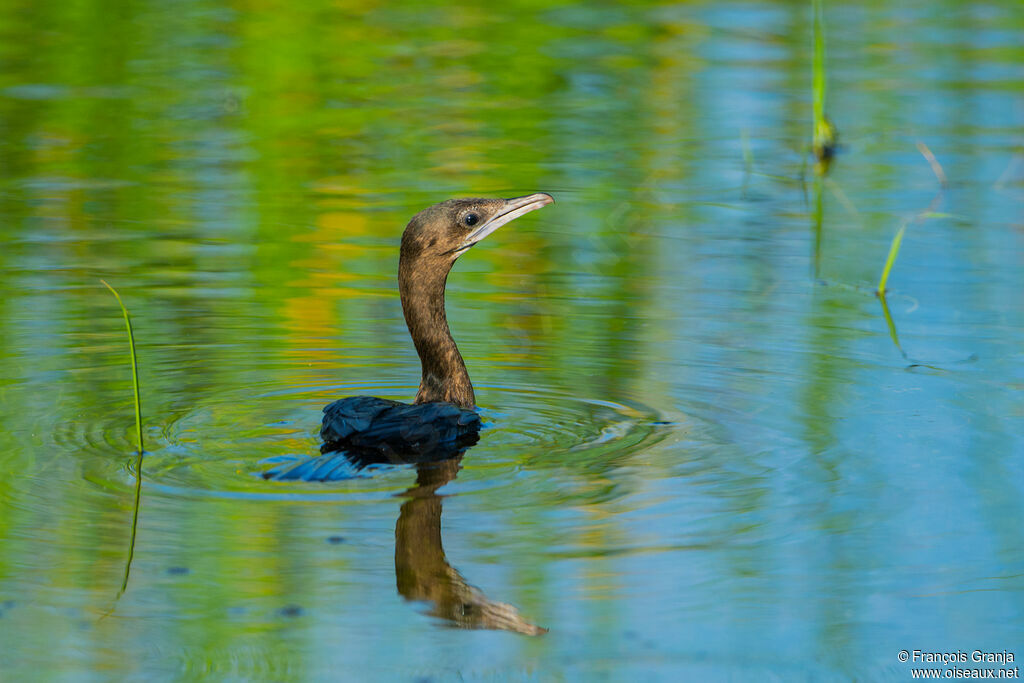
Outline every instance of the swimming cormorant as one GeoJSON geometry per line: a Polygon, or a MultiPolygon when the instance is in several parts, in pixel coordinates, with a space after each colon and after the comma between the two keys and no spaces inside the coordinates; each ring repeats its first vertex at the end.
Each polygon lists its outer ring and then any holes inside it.
{"type": "Polygon", "coordinates": [[[544,192],[510,199],[452,199],[427,208],[414,216],[403,233],[399,258],[398,284],[404,316],[422,366],[421,384],[412,404],[374,397],[358,396],[340,399],[325,407],[321,433],[325,451],[349,450],[388,456],[443,451],[475,444],[480,426],[473,388],[462,357],[451,335],[446,318],[444,300],[447,276],[457,258],[500,227],[521,216],[553,202],[553,198],[544,192]]]}

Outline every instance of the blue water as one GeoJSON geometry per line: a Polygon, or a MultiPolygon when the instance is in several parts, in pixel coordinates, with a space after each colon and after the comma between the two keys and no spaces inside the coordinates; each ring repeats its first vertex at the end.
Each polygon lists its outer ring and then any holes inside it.
{"type": "Polygon", "coordinates": [[[841,152],[825,174],[811,162],[811,7],[784,3],[431,5],[309,4],[285,10],[198,1],[172,7],[123,3],[56,5],[0,0],[0,655],[0,678],[14,680],[910,680],[899,650],[1024,652],[1024,399],[1024,154],[1024,16],[1015,2],[826,5],[829,116],[839,129],[841,152]],[[403,323],[395,283],[398,237],[412,213],[454,195],[511,196],[550,191],[557,203],[508,225],[460,260],[448,282],[448,317],[471,374],[486,424],[480,443],[441,468],[379,467],[337,484],[263,481],[267,468],[318,454],[320,407],[350,393],[410,400],[420,368],[403,323]],[[134,560],[122,595],[135,495],[134,414],[122,318],[101,277],[118,288],[132,313],[139,347],[146,451],[134,560]],[[888,282],[887,311],[874,293],[893,236],[907,229],[888,282]]]}

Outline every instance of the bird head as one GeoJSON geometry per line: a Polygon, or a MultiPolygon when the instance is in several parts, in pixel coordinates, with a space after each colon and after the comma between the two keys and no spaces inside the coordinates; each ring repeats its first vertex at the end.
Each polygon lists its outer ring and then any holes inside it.
{"type": "Polygon", "coordinates": [[[422,263],[449,268],[457,258],[496,230],[519,217],[553,202],[553,198],[544,192],[508,199],[492,199],[480,198],[450,199],[425,209],[414,216],[404,231],[401,246],[401,260],[402,264],[422,263]]]}

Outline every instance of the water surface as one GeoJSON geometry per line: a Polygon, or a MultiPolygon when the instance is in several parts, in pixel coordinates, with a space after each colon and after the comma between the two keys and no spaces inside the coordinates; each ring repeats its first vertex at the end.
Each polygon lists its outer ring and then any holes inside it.
{"type": "Polygon", "coordinates": [[[810,132],[810,7],[791,3],[433,5],[311,2],[285,9],[234,3],[46,3],[0,0],[0,613],[2,678],[298,680],[369,674],[385,679],[909,679],[898,650],[1009,650],[1024,658],[1024,397],[1023,16],[1016,2],[829,5],[830,112],[844,147],[826,179],[816,179],[804,152],[810,132]],[[348,393],[410,399],[420,370],[402,318],[394,280],[400,231],[414,211],[453,195],[511,195],[548,190],[558,203],[515,222],[461,259],[448,282],[448,313],[488,424],[479,444],[440,468],[382,467],[338,483],[266,482],[258,475],[277,464],[316,455],[320,407],[348,393]],[[121,316],[99,277],[117,286],[135,317],[147,442],[137,545],[128,588],[120,598],[134,498],[133,407],[121,316]],[[897,227],[930,208],[909,227],[888,287],[892,329],[872,291],[897,227]],[[916,143],[933,151],[949,180],[943,190],[916,143]]]}

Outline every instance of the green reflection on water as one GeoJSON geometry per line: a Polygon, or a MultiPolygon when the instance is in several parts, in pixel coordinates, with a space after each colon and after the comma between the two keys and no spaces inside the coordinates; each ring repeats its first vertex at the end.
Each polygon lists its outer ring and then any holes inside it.
{"type": "Polygon", "coordinates": [[[1022,17],[1013,2],[829,6],[829,110],[845,141],[827,180],[801,192],[810,103],[811,8],[783,3],[429,5],[313,2],[290,8],[242,4],[0,1],[0,620],[14,641],[0,651],[0,673],[17,677],[103,671],[115,677],[323,678],[344,670],[392,676],[636,675],[901,677],[894,648],[1010,647],[1019,634],[1024,556],[1019,538],[1022,445],[1020,164],[1022,17]],[[540,638],[438,627],[430,605],[409,605],[396,581],[396,528],[417,473],[404,468],[333,486],[272,486],[256,477],[270,459],[315,454],[320,405],[348,392],[408,399],[419,375],[394,288],[399,232],[415,210],[455,194],[513,195],[549,190],[559,203],[500,232],[460,261],[449,282],[449,317],[491,426],[442,488],[444,552],[461,578],[552,630],[540,638]],[[131,508],[132,402],[124,387],[123,331],[96,279],[112,280],[131,303],[138,334],[148,444],[138,549],[128,590],[106,620],[123,571],[131,508]],[[926,142],[949,176],[942,219],[914,223],[889,280],[891,314],[909,365],[871,293],[895,226],[930,203],[937,182],[915,141],[926,142]]]}

